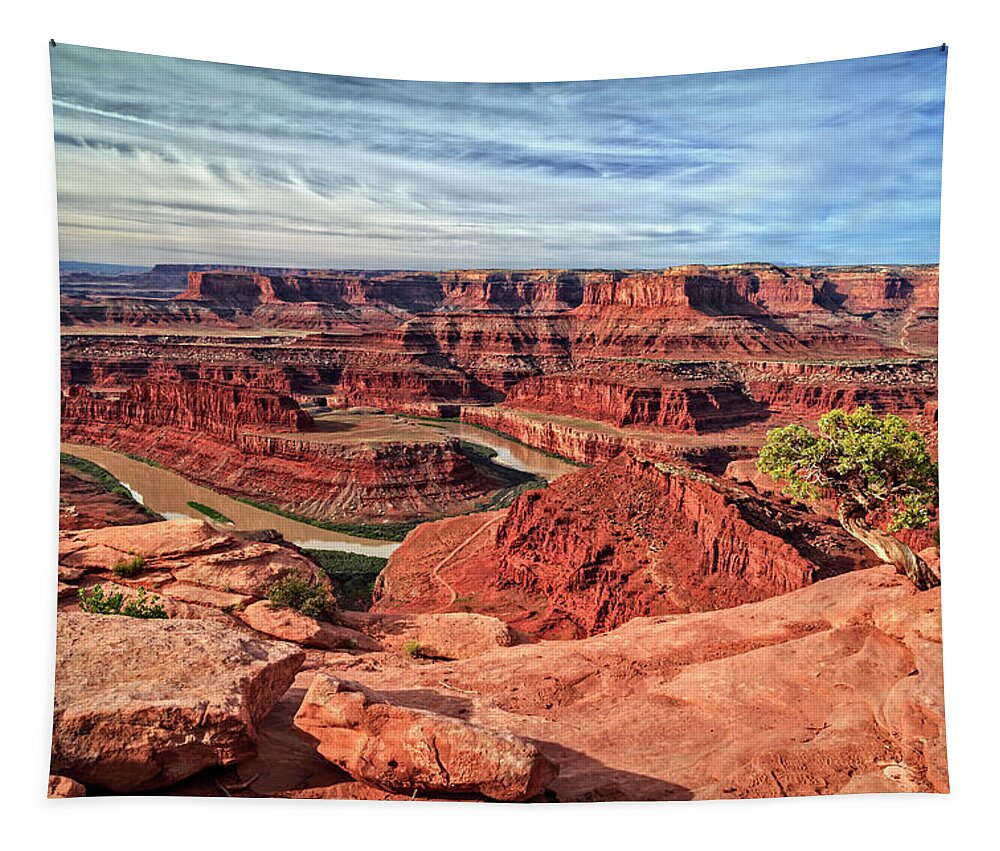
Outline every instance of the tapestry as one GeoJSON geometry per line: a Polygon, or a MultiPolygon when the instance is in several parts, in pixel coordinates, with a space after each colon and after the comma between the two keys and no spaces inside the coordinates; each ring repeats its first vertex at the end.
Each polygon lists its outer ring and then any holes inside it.
{"type": "Polygon", "coordinates": [[[817,64],[664,77],[528,83],[435,82],[328,76],[50,43],[60,246],[61,416],[57,636],[49,796],[138,795],[518,802],[668,801],[948,790],[941,641],[937,412],[938,249],[946,47],[817,64]]]}

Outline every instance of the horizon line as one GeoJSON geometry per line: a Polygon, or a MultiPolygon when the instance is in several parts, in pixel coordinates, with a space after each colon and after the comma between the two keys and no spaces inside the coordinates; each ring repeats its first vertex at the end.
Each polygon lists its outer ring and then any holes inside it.
{"type": "Polygon", "coordinates": [[[436,273],[470,271],[503,272],[557,271],[590,272],[646,272],[695,266],[714,268],[757,266],[768,266],[781,269],[873,267],[905,267],[940,266],[940,260],[928,261],[902,261],[828,262],[806,263],[801,262],[783,263],[766,260],[749,260],[725,262],[694,261],[650,266],[575,266],[571,265],[485,266],[481,265],[438,267],[413,267],[382,265],[366,266],[285,265],[264,263],[222,262],[163,261],[152,263],[127,263],[108,261],[64,260],[60,258],[58,264],[73,264],[97,266],[112,266],[150,270],[165,266],[190,266],[214,268],[224,271],[271,269],[283,271],[311,271],[436,273]]]}

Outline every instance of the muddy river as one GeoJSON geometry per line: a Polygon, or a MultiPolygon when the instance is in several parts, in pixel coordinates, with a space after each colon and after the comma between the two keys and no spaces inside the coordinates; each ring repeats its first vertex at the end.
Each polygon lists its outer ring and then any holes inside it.
{"type": "MultiPolygon", "coordinates": [[[[168,519],[183,517],[207,518],[187,503],[196,502],[213,509],[233,521],[233,528],[237,530],[276,529],[285,539],[302,547],[339,550],[386,558],[399,546],[398,542],[361,538],[316,527],[256,508],[192,482],[175,472],[150,465],[105,448],[63,442],[61,451],[86,459],[106,469],[127,487],[137,501],[168,519]]],[[[443,431],[467,441],[491,448],[498,453],[494,462],[519,470],[536,474],[550,480],[576,469],[570,464],[489,432],[465,424],[440,423],[443,431]]]]}

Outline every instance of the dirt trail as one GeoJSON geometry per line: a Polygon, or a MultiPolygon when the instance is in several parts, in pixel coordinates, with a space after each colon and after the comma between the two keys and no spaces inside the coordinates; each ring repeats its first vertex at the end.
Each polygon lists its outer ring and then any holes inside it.
{"type": "MultiPolygon", "coordinates": [[[[474,539],[480,535],[484,530],[500,521],[504,516],[487,519],[474,531],[466,537],[443,558],[438,563],[432,571],[432,577],[443,586],[449,596],[448,604],[436,611],[440,613],[447,612],[454,604],[458,596],[457,592],[454,588],[441,574],[442,569],[461,551],[474,539]]],[[[436,536],[441,540],[439,531],[436,536]]]]}

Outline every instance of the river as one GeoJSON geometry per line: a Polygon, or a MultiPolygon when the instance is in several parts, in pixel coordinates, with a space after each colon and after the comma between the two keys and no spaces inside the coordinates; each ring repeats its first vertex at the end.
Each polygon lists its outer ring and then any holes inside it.
{"type": "Polygon", "coordinates": [[[564,474],[580,470],[578,466],[487,430],[466,423],[443,421],[439,424],[423,423],[466,441],[491,448],[497,453],[494,462],[520,471],[535,474],[550,482],[564,474]]]}
{"type": "MultiPolygon", "coordinates": [[[[361,538],[320,528],[259,509],[192,482],[176,472],[147,464],[106,448],[80,444],[62,443],[61,451],[90,461],[106,469],[124,485],[138,502],[168,519],[184,517],[207,519],[187,502],[196,502],[213,509],[233,521],[233,530],[275,529],[287,540],[305,548],[338,550],[386,558],[400,546],[398,542],[361,538]]],[[[421,426],[437,428],[463,440],[491,448],[496,452],[495,462],[514,469],[538,475],[550,481],[577,468],[571,464],[490,432],[464,423],[444,422],[431,426],[422,421],[421,426]]]]}
{"type": "Polygon", "coordinates": [[[90,461],[104,468],[121,482],[141,504],[168,519],[187,517],[206,519],[202,514],[188,505],[189,501],[197,502],[217,511],[233,521],[233,530],[275,529],[287,540],[306,548],[339,550],[386,558],[399,546],[398,542],[367,539],[330,531],[259,509],[194,483],[172,471],[144,463],[107,449],[94,446],[62,443],[61,451],[90,461]]]}

